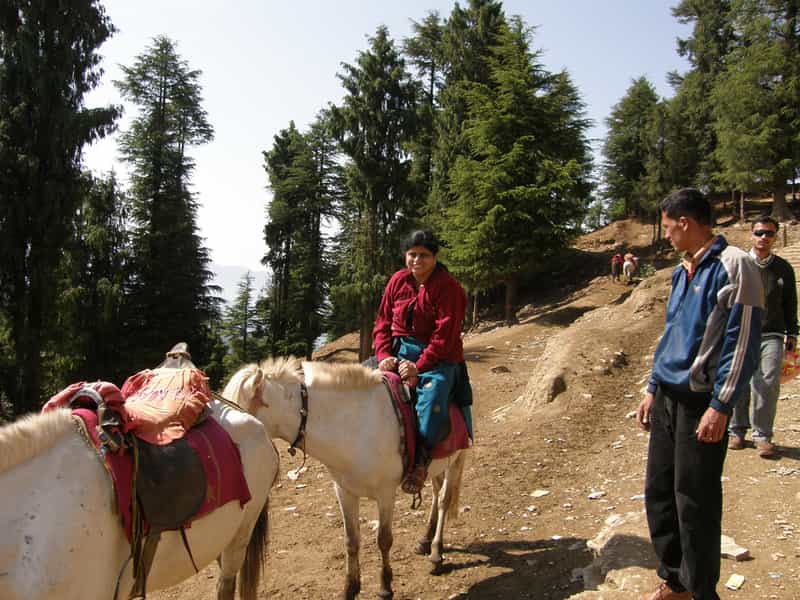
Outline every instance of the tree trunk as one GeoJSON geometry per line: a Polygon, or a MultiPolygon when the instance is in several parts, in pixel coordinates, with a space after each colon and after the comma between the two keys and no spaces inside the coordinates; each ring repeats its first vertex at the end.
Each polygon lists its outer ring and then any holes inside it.
{"type": "Polygon", "coordinates": [[[361,318],[359,341],[359,362],[363,362],[372,355],[372,334],[373,320],[367,306],[362,306],[363,310],[361,318]]]}
{"type": "Polygon", "coordinates": [[[792,220],[794,217],[786,202],[785,196],[786,194],[786,182],[781,178],[779,178],[773,185],[773,194],[772,192],[773,201],[771,213],[771,216],[782,222],[792,220]]]}
{"type": "Polygon", "coordinates": [[[740,191],[739,214],[739,222],[743,224],[745,221],[745,194],[744,190],[740,191]]]}
{"type": "Polygon", "coordinates": [[[518,321],[514,312],[513,309],[515,303],[518,284],[518,277],[509,278],[505,283],[505,305],[504,309],[505,317],[505,322],[509,325],[517,323],[518,321]]]}
{"type": "Polygon", "coordinates": [[[473,293],[472,312],[472,319],[471,326],[475,326],[478,322],[479,308],[479,291],[475,290],[473,293]]]}

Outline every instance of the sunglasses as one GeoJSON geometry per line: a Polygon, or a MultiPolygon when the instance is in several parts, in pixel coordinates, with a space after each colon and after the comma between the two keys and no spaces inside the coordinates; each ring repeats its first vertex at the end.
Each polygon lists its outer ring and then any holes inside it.
{"type": "Polygon", "coordinates": [[[776,233],[775,231],[769,230],[755,230],[751,232],[753,233],[752,234],[757,237],[761,237],[765,236],[769,238],[775,237],[776,233]]]}

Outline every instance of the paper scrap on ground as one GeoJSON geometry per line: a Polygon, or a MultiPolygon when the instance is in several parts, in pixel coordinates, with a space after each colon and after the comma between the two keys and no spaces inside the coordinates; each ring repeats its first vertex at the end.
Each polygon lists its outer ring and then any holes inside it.
{"type": "Polygon", "coordinates": [[[743,584],[745,580],[744,576],[735,573],[730,576],[725,585],[727,588],[735,591],[740,589],[743,584]]]}

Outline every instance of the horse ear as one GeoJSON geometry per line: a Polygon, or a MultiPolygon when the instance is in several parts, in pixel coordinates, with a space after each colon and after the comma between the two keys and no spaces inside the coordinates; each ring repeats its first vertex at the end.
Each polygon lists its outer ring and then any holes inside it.
{"type": "Polygon", "coordinates": [[[254,389],[258,388],[261,384],[263,380],[264,376],[263,372],[261,368],[257,368],[255,372],[253,373],[252,378],[252,384],[254,389]]]}

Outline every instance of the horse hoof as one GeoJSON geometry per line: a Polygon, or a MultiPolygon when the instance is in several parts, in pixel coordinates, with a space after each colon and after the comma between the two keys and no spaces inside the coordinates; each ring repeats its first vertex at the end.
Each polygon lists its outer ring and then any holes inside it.
{"type": "Polygon", "coordinates": [[[422,540],[418,542],[418,543],[415,549],[415,553],[419,555],[426,555],[430,554],[431,548],[431,542],[422,540]]]}
{"type": "Polygon", "coordinates": [[[432,562],[430,569],[430,574],[435,576],[440,575],[444,572],[443,561],[436,562],[432,562]]]}
{"type": "Polygon", "coordinates": [[[380,590],[376,595],[380,598],[387,599],[391,600],[393,597],[393,591],[391,590],[380,590]]]}

